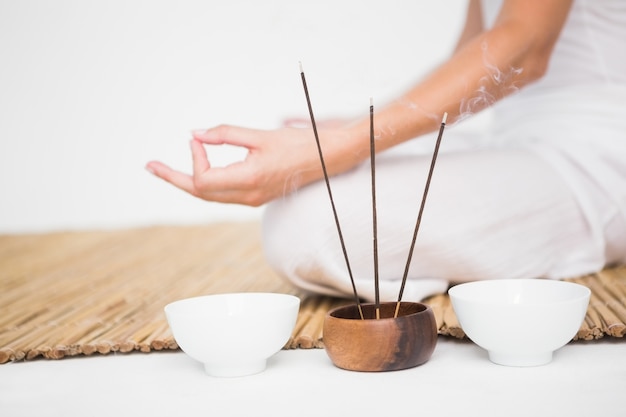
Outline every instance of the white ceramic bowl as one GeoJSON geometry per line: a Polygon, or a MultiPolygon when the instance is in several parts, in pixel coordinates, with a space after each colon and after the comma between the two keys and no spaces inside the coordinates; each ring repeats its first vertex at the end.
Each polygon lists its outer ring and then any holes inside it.
{"type": "Polygon", "coordinates": [[[491,361],[498,364],[510,366],[534,366],[546,364],[552,360],[553,352],[571,341],[579,329],[585,317],[591,292],[587,287],[569,282],[543,279],[504,279],[502,280],[478,281],[454,286],[448,290],[452,305],[462,329],[473,342],[487,350],[491,361]]]}
{"type": "Polygon", "coordinates": [[[176,301],[165,306],[164,311],[176,342],[187,355],[203,363],[206,371],[209,375],[227,377],[242,376],[262,372],[266,367],[267,359],[282,349],[290,337],[296,322],[300,303],[300,299],[292,295],[272,293],[229,293],[196,297],[176,301]]]}

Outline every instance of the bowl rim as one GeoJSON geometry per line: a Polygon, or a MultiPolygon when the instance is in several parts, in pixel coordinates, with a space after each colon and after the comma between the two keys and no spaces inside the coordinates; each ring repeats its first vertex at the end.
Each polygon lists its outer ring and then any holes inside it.
{"type": "Polygon", "coordinates": [[[447,293],[452,301],[456,300],[477,303],[482,305],[523,306],[553,305],[569,303],[588,300],[591,294],[591,290],[587,286],[580,284],[562,280],[543,278],[507,278],[503,279],[483,280],[462,283],[454,285],[448,289],[447,293]],[[491,298],[483,299],[479,297],[463,294],[463,290],[470,287],[493,286],[501,286],[505,288],[513,283],[524,285],[529,284],[534,286],[539,285],[539,286],[546,285],[568,287],[572,289],[577,289],[579,293],[574,294],[570,297],[546,301],[541,301],[523,302],[518,304],[512,303],[504,299],[491,298]]]}
{"type": "MultiPolygon", "coordinates": [[[[275,309],[292,307],[301,303],[300,298],[292,294],[268,292],[258,292],[254,291],[244,292],[231,292],[208,294],[183,298],[169,302],[163,308],[164,312],[167,314],[187,315],[184,311],[179,309],[180,306],[205,299],[229,298],[236,297],[253,297],[257,298],[264,297],[271,297],[277,299],[282,299],[290,302],[283,305],[276,305],[275,309]]],[[[195,313],[187,313],[191,315],[195,313]]]]}
{"type": "MultiPolygon", "coordinates": [[[[425,303],[409,301],[401,301],[401,305],[418,305],[421,310],[408,314],[399,315],[396,317],[382,317],[378,319],[371,318],[367,318],[363,320],[358,317],[353,318],[349,317],[339,317],[334,315],[341,310],[357,309],[356,303],[348,304],[336,307],[330,310],[326,314],[326,319],[341,320],[363,322],[376,322],[380,323],[385,321],[402,320],[415,316],[429,314],[428,312],[432,310],[431,306],[425,303]]],[[[390,301],[388,302],[381,302],[379,306],[397,306],[397,301],[390,301]]],[[[372,302],[368,302],[366,303],[360,303],[361,307],[366,307],[371,308],[376,304],[372,302]]]]}

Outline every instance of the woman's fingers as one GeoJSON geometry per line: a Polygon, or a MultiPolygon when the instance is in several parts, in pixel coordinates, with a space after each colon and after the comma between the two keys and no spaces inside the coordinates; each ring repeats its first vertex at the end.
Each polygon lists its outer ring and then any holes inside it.
{"type": "Polygon", "coordinates": [[[302,118],[298,117],[294,117],[292,118],[288,118],[284,120],[283,121],[283,127],[294,128],[311,128],[311,123],[310,119],[302,118]]]}
{"type": "Polygon", "coordinates": [[[207,154],[202,143],[196,139],[190,140],[190,145],[192,157],[193,174],[196,179],[201,177],[204,173],[210,169],[210,164],[208,160],[207,154]]]}
{"type": "Polygon", "coordinates": [[[146,167],[153,174],[192,195],[208,201],[243,204],[253,206],[258,206],[314,180],[321,175],[316,149],[310,130],[294,129],[281,129],[273,131],[259,130],[224,125],[204,131],[194,131],[190,146],[192,157],[192,171],[191,175],[176,171],[161,162],[151,161],[146,167]],[[224,144],[245,148],[248,152],[245,159],[223,166],[213,166],[208,159],[206,145],[219,145],[224,144]]]}
{"type": "Polygon", "coordinates": [[[146,165],[146,169],[154,175],[184,191],[185,191],[193,195],[196,195],[193,177],[187,174],[177,171],[162,163],[157,161],[151,161],[146,165]]]}
{"type": "MultiPolygon", "coordinates": [[[[338,118],[331,118],[327,119],[322,119],[316,122],[316,127],[321,129],[325,129],[340,128],[350,123],[350,119],[338,118]]],[[[293,118],[287,118],[283,120],[283,127],[294,128],[311,128],[312,126],[311,122],[309,118],[291,117],[293,118]]]]}
{"type": "Polygon", "coordinates": [[[218,145],[225,144],[249,148],[253,147],[258,143],[260,130],[252,129],[228,125],[222,125],[206,130],[198,130],[191,132],[194,139],[205,144],[218,145]]]}
{"type": "Polygon", "coordinates": [[[242,187],[242,182],[238,173],[239,167],[235,165],[223,168],[208,168],[200,174],[192,176],[175,170],[160,162],[156,161],[151,161],[146,165],[146,169],[155,176],[194,196],[205,200],[226,203],[236,203],[252,205],[258,205],[262,202],[256,200],[252,200],[248,195],[251,191],[242,187]]]}
{"type": "Polygon", "coordinates": [[[159,178],[196,197],[209,201],[228,203],[236,203],[257,206],[267,201],[268,197],[263,194],[264,190],[255,180],[254,169],[250,170],[249,163],[243,161],[235,162],[224,167],[212,167],[207,157],[203,144],[193,139],[190,143],[193,164],[192,175],[186,174],[173,169],[159,161],[150,161],[146,166],[147,170],[159,178]]]}

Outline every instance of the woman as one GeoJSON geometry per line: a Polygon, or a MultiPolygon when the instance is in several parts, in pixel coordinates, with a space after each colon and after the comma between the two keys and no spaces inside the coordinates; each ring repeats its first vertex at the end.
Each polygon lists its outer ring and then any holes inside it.
{"type": "MultiPolygon", "coordinates": [[[[519,0],[471,0],[459,44],[450,59],[399,98],[376,113],[377,185],[378,248],[381,300],[397,299],[432,150],[432,141],[422,139],[435,136],[444,111],[454,123],[491,106],[494,123],[477,137],[455,137],[453,128],[446,133],[433,178],[403,297],[414,301],[444,290],[452,283],[483,279],[536,277],[562,278],[596,271],[609,264],[626,261],[626,60],[620,51],[626,43],[626,8],[621,0],[558,0],[548,2],[519,0]]],[[[193,176],[178,172],[156,161],[148,164],[150,172],[195,196],[211,201],[258,206],[269,202],[264,219],[264,245],[268,260],[279,273],[305,289],[333,295],[352,295],[352,288],[327,195],[312,130],[288,128],[262,131],[231,126],[222,126],[195,134],[192,142],[193,176]],[[246,147],[249,151],[246,161],[223,168],[211,168],[202,144],[223,143],[246,147]]],[[[369,118],[318,130],[336,204],[349,260],[360,297],[374,299],[372,225],[369,160],[369,118]]]]}

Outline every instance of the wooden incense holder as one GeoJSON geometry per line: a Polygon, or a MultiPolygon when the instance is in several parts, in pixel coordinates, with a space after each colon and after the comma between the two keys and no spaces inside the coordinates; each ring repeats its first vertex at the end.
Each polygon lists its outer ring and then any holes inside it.
{"type": "Polygon", "coordinates": [[[437,340],[437,328],[434,314],[431,308],[425,304],[412,302],[401,302],[398,315],[394,318],[397,302],[380,303],[380,319],[376,319],[376,307],[374,303],[361,304],[364,319],[361,320],[357,304],[335,308],[326,315],[323,330],[323,339],[325,350],[333,363],[338,367],[346,370],[374,372],[401,370],[421,365],[429,360],[436,346],[437,340]]]}

